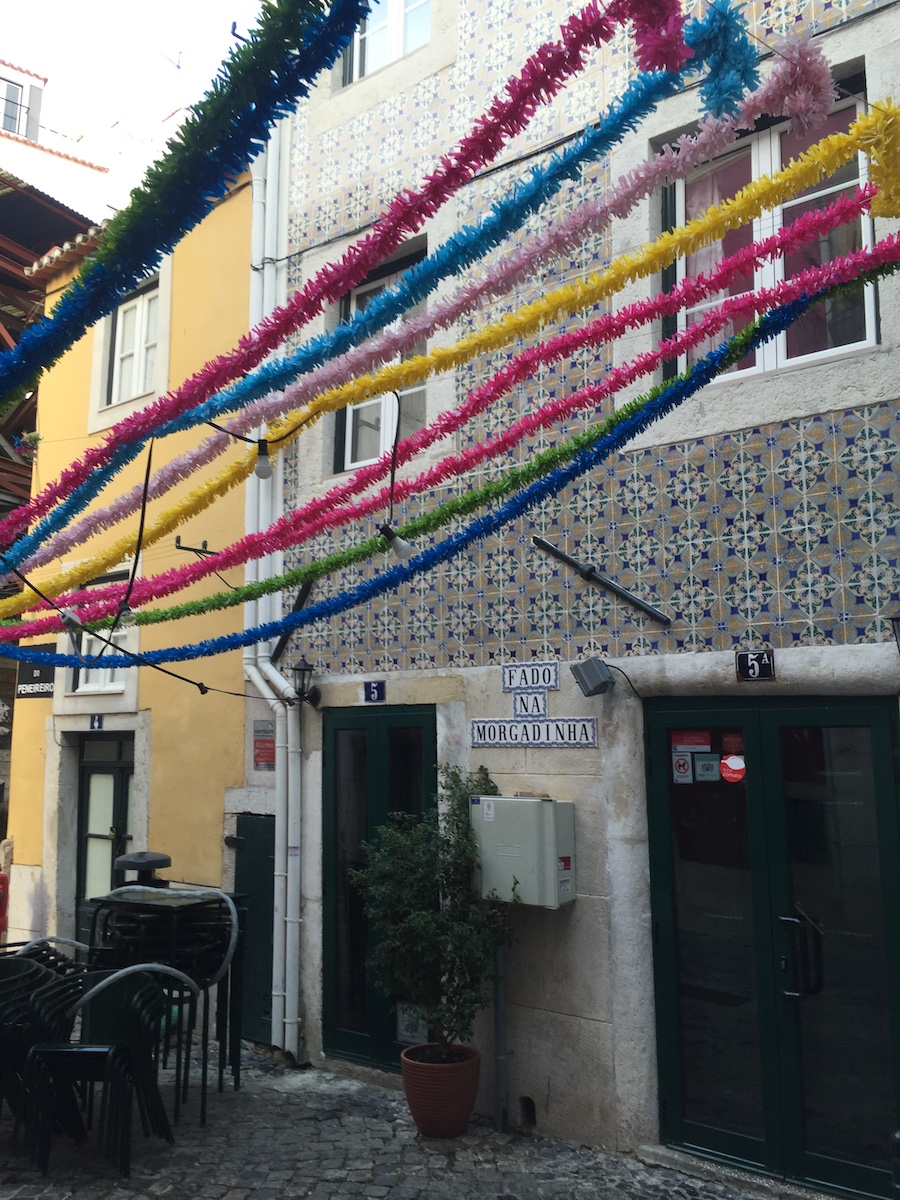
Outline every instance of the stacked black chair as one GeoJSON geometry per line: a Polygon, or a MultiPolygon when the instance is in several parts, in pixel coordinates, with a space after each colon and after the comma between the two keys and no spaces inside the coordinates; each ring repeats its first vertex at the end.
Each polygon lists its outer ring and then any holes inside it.
{"type": "Polygon", "coordinates": [[[36,1040],[27,1051],[16,1115],[16,1138],[21,1134],[25,1152],[47,1173],[52,1135],[59,1129],[77,1141],[85,1140],[93,1115],[93,1089],[101,1086],[96,1138],[100,1153],[126,1176],[130,1173],[133,1098],[137,1098],[143,1133],[173,1140],[158,1084],[158,1057],[160,1038],[172,1003],[155,976],[176,980],[182,995],[196,994],[196,987],[184,974],[159,963],[147,963],[117,971],[92,972],[62,981],[79,991],[73,1002],[63,1008],[58,990],[62,984],[42,988],[34,995],[34,1026],[61,1034],[60,1040],[36,1040]],[[66,1035],[75,1025],[80,1020],[79,1037],[71,1042],[66,1035]]]}
{"type": "Polygon", "coordinates": [[[8,954],[0,957],[0,1104],[5,1103],[15,1115],[18,1109],[23,1067],[28,1051],[35,1038],[36,1029],[30,1001],[35,992],[58,978],[49,968],[31,959],[8,954]]]}
{"type": "MultiPolygon", "coordinates": [[[[93,921],[91,960],[93,966],[120,966],[152,959],[166,963],[188,975],[199,988],[201,1094],[200,1121],[205,1125],[208,1078],[209,1020],[210,992],[216,990],[216,1040],[218,1044],[218,1087],[223,1091],[226,1062],[231,1068],[237,1089],[240,1079],[239,1011],[232,1008],[233,997],[239,996],[240,930],[239,916],[232,897],[216,888],[159,889],[142,885],[127,885],[97,900],[93,921]]],[[[176,1076],[176,1122],[179,1102],[187,1098],[192,1040],[199,1012],[192,1005],[185,1028],[178,1022],[167,1037],[164,1051],[174,1053],[176,1076]]]]}

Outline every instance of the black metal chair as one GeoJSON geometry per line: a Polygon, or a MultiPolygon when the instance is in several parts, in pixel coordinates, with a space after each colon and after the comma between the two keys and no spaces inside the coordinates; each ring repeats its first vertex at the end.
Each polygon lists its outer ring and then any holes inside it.
{"type": "MultiPolygon", "coordinates": [[[[229,1005],[234,991],[232,973],[240,958],[240,919],[233,899],[218,888],[205,887],[161,889],[138,884],[125,886],[96,901],[91,939],[91,962],[93,966],[119,966],[151,959],[167,963],[190,976],[199,988],[201,1097],[200,1102],[200,1123],[205,1124],[208,1080],[209,1016],[210,992],[216,991],[215,1037],[218,1045],[218,1087],[222,1092],[226,1062],[230,1065],[238,1088],[240,1073],[240,1047],[229,1005]]],[[[174,1053],[176,1072],[176,1122],[178,1118],[178,1103],[187,1100],[192,1043],[198,1015],[196,1006],[191,1007],[185,1030],[178,1024],[164,1047],[174,1053]]]]}
{"type": "Polygon", "coordinates": [[[28,1049],[34,1040],[35,1026],[30,1000],[34,993],[59,978],[54,972],[37,961],[9,954],[0,957],[0,1105],[4,1100],[14,1115],[17,1110],[23,1068],[28,1049]]]}
{"type": "Polygon", "coordinates": [[[114,971],[90,972],[80,977],[63,978],[40,989],[33,996],[34,1030],[55,1032],[57,1040],[34,1040],[27,1052],[16,1111],[16,1139],[46,1175],[53,1133],[60,1130],[78,1142],[85,1140],[93,1118],[93,1095],[95,1086],[101,1086],[97,1131],[98,1150],[126,1176],[130,1173],[133,1098],[137,1098],[143,1133],[174,1141],[158,1085],[159,1046],[171,1008],[172,995],[164,992],[156,976],[176,981],[180,996],[196,995],[196,985],[181,972],[160,963],[145,963],[114,971]],[[73,1001],[64,1006],[61,998],[63,986],[78,990],[73,1001]],[[80,1021],[76,1040],[69,1037],[80,1021]]]}

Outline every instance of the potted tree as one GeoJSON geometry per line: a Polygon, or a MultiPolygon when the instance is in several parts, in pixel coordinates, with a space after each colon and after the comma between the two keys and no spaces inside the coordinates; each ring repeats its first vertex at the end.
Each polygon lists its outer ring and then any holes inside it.
{"type": "Polygon", "coordinates": [[[434,1040],[404,1049],[401,1055],[401,1071],[407,1099],[416,1126],[424,1136],[449,1137],[465,1133],[477,1093],[480,1053],[468,1043],[476,1015],[486,1005],[496,947],[509,942],[508,905],[494,897],[483,898],[472,883],[479,856],[469,817],[470,796],[499,793],[484,766],[470,774],[444,763],[439,768],[438,805],[421,817],[395,813],[363,848],[367,865],[354,874],[377,939],[371,962],[379,988],[427,1024],[434,1040]]]}

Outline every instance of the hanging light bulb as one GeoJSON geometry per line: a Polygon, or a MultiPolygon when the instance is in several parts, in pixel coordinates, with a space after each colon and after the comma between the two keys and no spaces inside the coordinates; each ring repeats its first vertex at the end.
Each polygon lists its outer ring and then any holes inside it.
{"type": "Polygon", "coordinates": [[[403,560],[407,560],[413,557],[415,553],[415,548],[407,541],[399,536],[389,524],[385,524],[380,527],[380,533],[388,540],[389,546],[398,559],[403,560]]]}
{"type": "Polygon", "coordinates": [[[86,661],[82,652],[81,643],[81,634],[85,632],[85,627],[78,613],[72,608],[59,609],[60,618],[64,627],[68,633],[72,652],[83,665],[86,661]]]}
{"type": "Polygon", "coordinates": [[[128,605],[126,601],[123,600],[119,607],[116,622],[117,629],[129,629],[134,627],[136,623],[135,615],[128,605]]]}
{"type": "Polygon", "coordinates": [[[268,479],[272,477],[272,467],[268,452],[268,442],[264,439],[258,440],[258,455],[254,470],[257,478],[262,479],[268,479]]]}
{"type": "Polygon", "coordinates": [[[76,611],[71,608],[65,608],[60,610],[60,618],[65,628],[71,633],[76,633],[84,630],[84,626],[82,620],[76,611]]]}

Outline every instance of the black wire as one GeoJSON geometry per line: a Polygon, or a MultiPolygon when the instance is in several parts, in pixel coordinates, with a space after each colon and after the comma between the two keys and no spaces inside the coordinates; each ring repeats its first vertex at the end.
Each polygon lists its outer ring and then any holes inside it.
{"type": "MultiPolygon", "coordinates": [[[[154,438],[149,441],[148,455],[143,488],[138,530],[131,572],[128,582],[125,595],[120,602],[109,633],[110,640],[112,639],[122,618],[124,610],[128,609],[131,596],[136,578],[143,539],[150,484],[153,446],[154,438]]],[[[105,646],[96,657],[102,657],[107,647],[105,646]]],[[[112,640],[107,645],[116,645],[112,640]]]]}
{"type": "Polygon", "coordinates": [[[286,440],[306,424],[314,414],[310,412],[294,426],[283,434],[275,438],[255,438],[246,436],[222,426],[211,420],[204,422],[209,426],[229,436],[245,443],[258,445],[262,442],[268,447],[277,445],[281,442],[286,440]]]}
{"type": "MultiPolygon", "coordinates": [[[[199,559],[203,559],[208,556],[214,556],[215,551],[202,550],[194,547],[189,547],[180,545],[176,547],[189,552],[195,553],[199,559]]],[[[232,584],[220,573],[214,570],[213,574],[220,579],[223,584],[231,590],[237,590],[237,586],[232,584]]]]}
{"type": "MultiPolygon", "coordinates": [[[[153,447],[154,442],[151,437],[149,444],[137,538],[131,574],[128,583],[125,596],[120,604],[117,620],[123,609],[128,607],[135,582],[143,539],[150,484],[153,447]]],[[[112,629],[115,630],[115,622],[112,629]]]]}
{"type": "MultiPolygon", "coordinates": [[[[100,641],[105,643],[106,647],[111,647],[121,655],[141,665],[147,666],[164,674],[180,681],[189,683],[198,688],[202,695],[207,694],[211,689],[201,682],[187,678],[157,664],[149,661],[139,653],[117,645],[108,637],[98,631],[90,631],[90,635],[100,641]]],[[[87,669],[92,669],[92,665],[86,664],[87,669]]],[[[102,652],[95,657],[99,659],[102,655],[102,652]]]]}
{"type": "Polygon", "coordinates": [[[628,675],[620,667],[608,662],[607,665],[613,670],[617,671],[624,676],[635,695],[639,700],[643,701],[644,697],[637,691],[628,675]]]}

